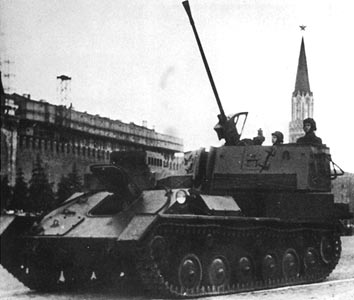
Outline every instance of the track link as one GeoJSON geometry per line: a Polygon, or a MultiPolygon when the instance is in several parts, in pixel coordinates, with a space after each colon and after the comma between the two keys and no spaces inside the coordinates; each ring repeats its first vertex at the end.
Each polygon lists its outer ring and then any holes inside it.
{"type": "Polygon", "coordinates": [[[161,297],[186,298],[228,294],[322,281],[330,274],[338,262],[341,250],[340,236],[333,230],[326,228],[311,229],[307,228],[282,229],[264,226],[236,227],[221,226],[217,224],[207,225],[186,224],[166,222],[159,225],[154,232],[137,251],[136,258],[137,269],[144,285],[153,294],[161,297]]]}
{"type": "MultiPolygon", "coordinates": [[[[156,225],[133,251],[134,255],[128,269],[134,272],[125,278],[128,281],[139,276],[144,288],[157,296],[167,298],[187,298],[228,294],[322,281],[331,273],[339,260],[341,249],[340,238],[334,227],[328,226],[324,228],[314,226],[304,227],[283,224],[276,226],[263,224],[226,224],[215,222],[207,225],[202,223],[189,223],[183,220],[166,219],[156,225]]],[[[98,269],[90,269],[88,265],[76,270],[74,278],[79,279],[85,269],[90,270],[89,279],[94,270],[98,280],[87,280],[84,287],[80,281],[69,281],[67,275],[65,283],[60,281],[65,266],[63,257],[71,258],[74,253],[82,254],[88,249],[76,247],[64,256],[64,246],[48,245],[47,251],[38,251],[34,242],[30,240],[26,243],[23,238],[12,240],[11,246],[2,248],[7,252],[1,255],[8,258],[1,262],[5,269],[29,288],[44,291],[66,290],[72,287],[87,288],[105,286],[109,281],[115,286],[120,284],[121,269],[113,267],[121,261],[127,261],[126,257],[120,257],[114,251],[114,244],[100,244],[91,248],[94,262],[102,256],[98,269]],[[37,253],[37,257],[30,257],[31,253],[37,253]]]]}

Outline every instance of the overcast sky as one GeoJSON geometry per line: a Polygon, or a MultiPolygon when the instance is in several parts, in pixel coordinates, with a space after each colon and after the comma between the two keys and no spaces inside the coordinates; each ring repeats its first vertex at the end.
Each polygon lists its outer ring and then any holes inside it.
{"type": "MultiPolygon", "coordinates": [[[[213,129],[217,121],[218,108],[203,65],[188,18],[180,1],[69,0],[52,1],[46,0],[0,0],[1,48],[2,56],[11,59],[10,70],[15,76],[12,81],[13,90],[20,94],[29,93],[34,100],[43,99],[54,104],[59,104],[56,76],[64,74],[72,77],[70,99],[74,109],[141,125],[145,119],[149,128],[184,138],[185,151],[220,144],[213,129]]],[[[266,137],[265,145],[271,143],[270,133],[276,130],[282,131],[288,141],[288,126],[291,116],[291,96],[294,89],[301,39],[304,35],[311,90],[314,96],[314,117],[317,122],[317,134],[331,149],[333,160],[346,171],[354,172],[353,137],[354,34],[353,1],[324,0],[320,1],[278,0],[269,1],[251,0],[244,1],[190,0],[192,12],[225,112],[229,114],[244,111],[250,112],[243,137],[255,137],[258,128],[262,128],[266,137]],[[300,31],[299,25],[306,25],[306,31],[300,31]]]]}

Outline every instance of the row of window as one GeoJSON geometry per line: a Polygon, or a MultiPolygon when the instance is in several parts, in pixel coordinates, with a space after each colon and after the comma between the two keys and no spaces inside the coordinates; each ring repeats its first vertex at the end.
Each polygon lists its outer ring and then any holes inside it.
{"type": "Polygon", "coordinates": [[[150,157],[147,157],[147,161],[148,165],[152,166],[168,168],[172,170],[177,170],[179,169],[179,165],[177,163],[173,162],[163,161],[162,159],[150,157]]]}
{"type": "Polygon", "coordinates": [[[31,138],[26,138],[20,137],[20,147],[28,149],[41,149],[45,151],[51,151],[51,152],[55,151],[58,153],[65,153],[70,154],[68,153],[76,154],[80,155],[84,157],[90,157],[109,160],[110,156],[110,152],[103,150],[98,150],[93,148],[76,146],[72,147],[68,144],[62,143],[55,143],[52,141],[41,140],[37,139],[33,141],[31,138]]]}

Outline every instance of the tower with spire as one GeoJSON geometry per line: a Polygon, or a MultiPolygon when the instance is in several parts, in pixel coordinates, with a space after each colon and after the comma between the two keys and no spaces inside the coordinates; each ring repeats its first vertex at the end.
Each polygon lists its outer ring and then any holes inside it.
{"type": "Polygon", "coordinates": [[[313,118],[313,113],[314,103],[313,94],[310,89],[307,63],[304,42],[304,38],[302,37],[296,79],[295,85],[295,89],[292,95],[291,106],[292,104],[291,115],[291,120],[289,124],[289,143],[295,143],[298,138],[304,135],[303,128],[303,120],[307,118],[313,118]]]}

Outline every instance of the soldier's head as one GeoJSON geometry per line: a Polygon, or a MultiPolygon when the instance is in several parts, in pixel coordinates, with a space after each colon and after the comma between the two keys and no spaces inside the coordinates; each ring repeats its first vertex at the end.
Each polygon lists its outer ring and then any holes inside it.
{"type": "Polygon", "coordinates": [[[310,132],[315,131],[317,130],[316,123],[313,118],[308,118],[304,120],[303,121],[303,129],[305,132],[306,133],[310,132]]]}
{"type": "Polygon", "coordinates": [[[272,141],[273,145],[280,144],[284,143],[283,142],[284,137],[282,133],[279,131],[274,131],[276,132],[272,133],[272,141]]]}

